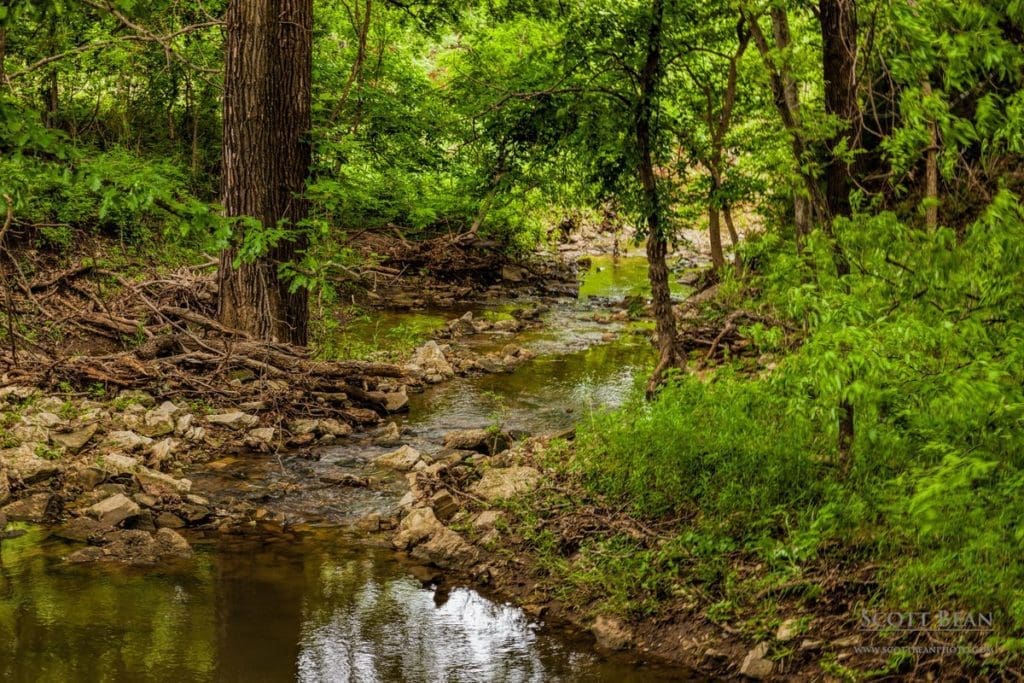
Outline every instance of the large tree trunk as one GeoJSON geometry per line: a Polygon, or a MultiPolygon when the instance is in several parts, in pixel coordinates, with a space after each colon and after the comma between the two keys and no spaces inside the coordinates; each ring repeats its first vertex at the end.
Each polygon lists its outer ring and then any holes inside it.
{"type": "MultiPolygon", "coordinates": [[[[855,0],[820,0],[819,15],[823,45],[823,69],[826,112],[838,120],[840,127],[832,141],[825,168],[826,192],[825,196],[826,228],[834,234],[834,219],[841,217],[849,217],[852,212],[850,195],[854,184],[853,163],[836,152],[841,146],[850,151],[857,149],[860,112],[857,97],[856,66],[857,52],[857,21],[855,0]]],[[[841,469],[847,473],[852,465],[852,452],[855,434],[854,406],[849,399],[842,399],[839,406],[838,431],[838,446],[841,469]]],[[[841,277],[850,273],[849,262],[836,240],[834,255],[837,274],[841,277]]]]}
{"type": "Polygon", "coordinates": [[[647,233],[647,253],[659,351],[659,362],[648,384],[648,394],[651,395],[659,383],[665,370],[677,364],[678,358],[676,347],[677,331],[669,284],[669,271],[667,265],[668,239],[659,190],[654,170],[652,126],[656,93],[661,75],[661,36],[664,7],[663,0],[653,0],[651,20],[648,33],[647,52],[640,83],[641,89],[635,124],[635,133],[638,151],[638,169],[643,193],[644,221],[647,233]]]}
{"type": "MultiPolygon", "coordinates": [[[[281,244],[271,251],[269,258],[279,263],[297,260],[307,246],[307,234],[301,223],[307,219],[309,206],[304,196],[305,184],[311,162],[311,149],[308,137],[311,129],[312,20],[313,14],[312,0],[280,0],[280,10],[277,31],[275,68],[272,73],[273,127],[276,134],[275,150],[278,155],[277,203],[275,214],[297,232],[295,239],[281,244]]],[[[308,294],[305,288],[291,290],[287,283],[279,281],[280,297],[284,305],[283,323],[287,328],[289,342],[301,345],[307,344],[308,294]]]]}
{"type": "MultiPolygon", "coordinates": [[[[222,199],[227,217],[251,217],[267,227],[275,224],[273,209],[275,193],[271,185],[269,169],[276,159],[272,149],[271,113],[269,103],[272,28],[276,3],[271,0],[233,0],[229,5],[226,17],[226,52],[223,115],[222,199]]],[[[260,339],[279,339],[281,306],[275,263],[264,258],[238,263],[238,245],[245,235],[237,235],[233,245],[222,253],[219,274],[219,318],[223,324],[243,330],[260,339]]]]}
{"type": "MultiPolygon", "coordinates": [[[[222,191],[226,214],[230,217],[252,217],[268,228],[283,223],[292,228],[307,215],[308,207],[300,196],[309,166],[310,152],[306,138],[310,121],[311,7],[309,0],[232,0],[227,13],[227,44],[225,74],[222,191]]],[[[238,263],[239,244],[245,236],[241,233],[221,256],[219,314],[222,323],[245,331],[259,339],[305,344],[307,336],[307,307],[305,290],[291,292],[279,276],[279,264],[293,259],[304,246],[303,240],[285,240],[254,260],[238,263]]]]}

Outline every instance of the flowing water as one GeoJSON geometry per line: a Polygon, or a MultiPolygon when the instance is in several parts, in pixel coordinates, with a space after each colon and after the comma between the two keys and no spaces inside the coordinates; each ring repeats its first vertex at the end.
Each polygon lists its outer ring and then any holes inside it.
{"type": "MultiPolygon", "coordinates": [[[[370,511],[390,511],[403,490],[398,482],[369,489],[309,485],[334,473],[374,474],[370,459],[385,450],[355,438],[310,458],[294,457],[279,462],[267,456],[225,459],[218,473],[197,476],[197,486],[207,494],[257,500],[289,515],[296,526],[287,531],[249,540],[197,540],[193,559],[155,569],[69,565],[61,559],[74,547],[31,526],[23,537],[0,542],[0,679],[15,681],[643,681],[680,680],[684,672],[641,667],[596,655],[590,640],[531,620],[520,610],[467,588],[445,589],[430,582],[435,575],[347,534],[324,526],[350,521],[370,511]],[[307,533],[295,533],[306,522],[307,533]]],[[[501,423],[504,427],[538,434],[570,426],[588,411],[621,402],[634,387],[635,375],[648,369],[652,355],[644,326],[596,322],[593,309],[602,299],[644,294],[645,268],[638,260],[624,258],[616,268],[609,260],[597,259],[583,282],[580,300],[554,305],[542,329],[515,336],[516,343],[534,350],[539,356],[511,373],[456,379],[414,396],[403,427],[409,443],[428,452],[437,450],[444,431],[501,423]]],[[[441,324],[453,315],[408,314],[389,314],[371,328],[374,335],[386,334],[389,326],[441,324]]],[[[508,337],[481,335],[466,342],[483,351],[508,343],[508,337]]]]}

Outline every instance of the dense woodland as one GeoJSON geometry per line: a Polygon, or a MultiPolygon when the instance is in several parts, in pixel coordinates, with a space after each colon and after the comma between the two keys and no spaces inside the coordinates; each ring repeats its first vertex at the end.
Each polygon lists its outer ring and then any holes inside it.
{"type": "MultiPolygon", "coordinates": [[[[516,546],[557,589],[556,597],[635,624],[686,611],[750,644],[772,639],[788,614],[811,641],[851,635],[858,609],[991,613],[994,628],[942,636],[967,648],[956,655],[897,650],[846,658],[779,640],[771,651],[777,674],[788,660],[838,678],[1020,675],[1024,625],[1024,217],[1020,200],[1024,146],[1024,4],[1018,0],[493,0],[463,3],[430,0],[16,0],[0,6],[0,229],[4,384],[31,380],[43,390],[119,391],[142,369],[122,362],[140,346],[169,357],[160,339],[175,337],[178,356],[218,369],[238,350],[247,366],[320,393],[319,377],[341,378],[359,405],[380,408],[372,377],[398,375],[395,367],[347,357],[332,341],[372,267],[397,274],[353,246],[364,236],[387,236],[408,248],[473,255],[481,244],[497,259],[530,262],[578,226],[614,222],[647,253],[656,360],[625,407],[581,417],[572,441],[554,440],[539,458],[559,486],[542,488],[511,506],[516,546]],[[115,301],[128,282],[173,272],[181,291],[146,307],[106,309],[101,321],[76,318],[76,304],[54,309],[52,274],[71,288],[88,268],[115,301]],[[706,231],[711,264],[699,274],[699,323],[671,293],[684,228],[706,231]],[[592,534],[562,523],[583,500],[620,520],[592,534]],[[67,336],[99,327],[119,342],[62,356],[67,336]],[[216,271],[216,286],[200,306],[193,274],[216,271]]],[[[883,645],[922,645],[918,634],[885,633],[883,645]]],[[[203,375],[183,382],[198,392],[203,375]]]]}

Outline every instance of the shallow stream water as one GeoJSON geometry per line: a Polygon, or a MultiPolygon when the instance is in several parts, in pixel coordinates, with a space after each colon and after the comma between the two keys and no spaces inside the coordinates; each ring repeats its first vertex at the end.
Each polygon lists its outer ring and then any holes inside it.
{"type": "MultiPolygon", "coordinates": [[[[532,622],[521,610],[466,588],[446,590],[422,579],[431,577],[390,551],[369,547],[357,538],[322,526],[350,521],[372,511],[391,511],[402,488],[288,487],[332,472],[366,474],[374,470],[368,461],[385,449],[370,445],[369,439],[354,439],[320,452],[318,459],[294,457],[280,462],[266,455],[226,460],[219,474],[201,475],[195,484],[203,492],[265,501],[291,516],[295,524],[311,523],[312,533],[287,533],[250,541],[199,541],[193,559],[155,569],[67,565],[62,559],[74,547],[30,526],[25,536],[0,543],[0,679],[15,681],[604,681],[614,682],[680,680],[685,673],[639,666],[597,655],[590,641],[554,627],[532,622]]],[[[636,375],[647,368],[653,355],[642,325],[596,323],[593,313],[602,300],[643,294],[646,270],[639,260],[596,259],[582,284],[580,300],[554,304],[542,329],[515,336],[515,342],[536,352],[539,356],[511,373],[456,379],[414,396],[403,426],[410,444],[428,452],[436,450],[445,431],[496,424],[533,434],[569,427],[589,410],[619,404],[632,391],[636,375]]],[[[466,342],[483,350],[502,347],[511,338],[483,335],[466,342]]],[[[388,314],[386,325],[404,325],[420,314],[388,314]]],[[[431,318],[437,325],[457,313],[431,318]]]]}

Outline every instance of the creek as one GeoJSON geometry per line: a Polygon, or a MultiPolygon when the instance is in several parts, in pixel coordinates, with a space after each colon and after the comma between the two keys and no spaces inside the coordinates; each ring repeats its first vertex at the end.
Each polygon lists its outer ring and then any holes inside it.
{"type": "MultiPolygon", "coordinates": [[[[402,481],[382,475],[370,462],[389,448],[373,445],[371,438],[359,435],[317,452],[317,457],[256,455],[224,458],[216,469],[193,474],[198,490],[212,498],[245,498],[283,511],[290,521],[282,532],[242,539],[213,538],[196,540],[194,558],[154,569],[73,565],[62,561],[72,547],[39,527],[23,526],[27,534],[0,543],[0,678],[12,681],[567,681],[678,681],[684,673],[637,665],[595,654],[592,640],[554,626],[534,622],[522,611],[470,588],[437,586],[436,575],[387,550],[371,546],[343,527],[369,512],[392,512],[402,493],[402,481]],[[309,485],[347,474],[380,476],[384,484],[368,488],[309,485]]],[[[405,442],[427,453],[438,452],[445,431],[500,424],[507,429],[539,435],[572,426],[589,412],[625,401],[653,360],[647,324],[601,320],[608,302],[645,294],[646,264],[638,258],[595,259],[581,283],[580,298],[552,303],[541,327],[515,335],[514,341],[538,355],[512,372],[454,379],[412,396],[409,413],[401,419],[405,442]]],[[[443,312],[383,314],[366,333],[377,336],[398,325],[427,331],[470,309],[443,312]]],[[[511,341],[508,336],[482,334],[459,341],[478,352],[496,349],[511,341]]],[[[504,316],[519,300],[472,308],[477,315],[504,316]]]]}

